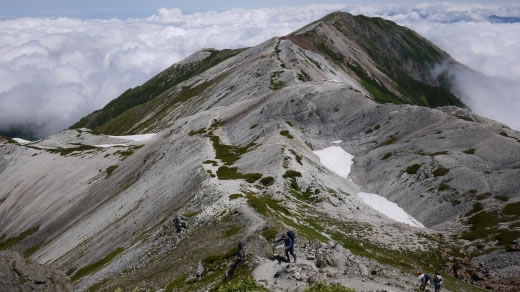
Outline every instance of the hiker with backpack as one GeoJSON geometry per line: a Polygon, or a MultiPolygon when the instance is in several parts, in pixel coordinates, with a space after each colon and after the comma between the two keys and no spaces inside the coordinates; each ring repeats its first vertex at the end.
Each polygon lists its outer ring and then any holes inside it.
{"type": "Polygon", "coordinates": [[[420,291],[424,291],[427,285],[431,284],[430,283],[431,278],[430,275],[419,272],[418,275],[419,275],[418,280],[419,280],[421,284],[420,289],[420,291]]]}
{"type": "Polygon", "coordinates": [[[295,263],[296,261],[296,257],[294,253],[294,244],[296,240],[296,235],[294,231],[290,230],[280,238],[277,240],[273,241],[273,243],[278,243],[282,241],[284,241],[285,250],[285,254],[287,259],[287,262],[290,262],[290,258],[289,254],[293,255],[294,261],[295,263]]]}
{"type": "Polygon", "coordinates": [[[439,272],[436,272],[433,281],[435,289],[435,292],[440,292],[441,285],[443,280],[439,272]]]}

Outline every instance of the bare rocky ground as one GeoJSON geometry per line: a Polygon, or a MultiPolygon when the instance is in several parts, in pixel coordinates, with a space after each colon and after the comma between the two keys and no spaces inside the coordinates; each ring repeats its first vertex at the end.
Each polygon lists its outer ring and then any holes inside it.
{"type": "MultiPolygon", "coordinates": [[[[149,140],[141,141],[110,137],[87,129],[68,130],[45,139],[22,145],[6,138],[0,139],[0,247],[12,249],[34,261],[56,267],[70,275],[76,291],[121,289],[208,291],[250,277],[272,290],[303,290],[310,282],[340,283],[360,291],[414,291],[417,271],[440,272],[444,274],[446,291],[481,291],[482,287],[498,291],[514,291],[520,273],[517,258],[518,215],[513,214],[520,195],[520,133],[458,107],[429,108],[420,106],[377,103],[353,72],[326,57],[287,38],[275,38],[240,53],[166,91],[151,102],[114,119],[106,128],[124,125],[123,134],[158,133],[149,140]],[[377,193],[396,203],[428,228],[416,228],[397,222],[373,210],[356,195],[361,191],[377,193]],[[356,157],[348,180],[325,168],[312,151],[338,145],[356,157]],[[298,233],[297,264],[278,262],[271,240],[291,228],[298,233]],[[110,148],[95,145],[119,144],[110,148]]],[[[316,24],[303,30],[320,29],[341,54],[355,58],[376,76],[386,79],[354,40],[345,39],[330,26],[316,24]]],[[[203,62],[213,50],[202,50],[182,63],[203,62]]]]}

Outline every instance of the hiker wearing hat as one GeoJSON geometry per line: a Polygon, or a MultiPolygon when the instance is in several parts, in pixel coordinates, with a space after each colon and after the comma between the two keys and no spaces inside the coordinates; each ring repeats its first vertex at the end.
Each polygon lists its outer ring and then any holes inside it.
{"type": "Polygon", "coordinates": [[[296,261],[296,257],[294,253],[294,244],[296,239],[296,235],[294,231],[290,230],[285,234],[282,237],[277,240],[273,241],[273,243],[278,243],[282,241],[284,241],[285,250],[285,254],[287,259],[287,262],[290,262],[290,258],[289,254],[293,255],[294,261],[295,263],[296,261]]]}
{"type": "Polygon", "coordinates": [[[419,272],[418,275],[418,280],[419,280],[421,284],[420,289],[420,291],[424,291],[426,287],[426,286],[430,284],[430,279],[431,279],[429,275],[421,272],[419,272]]]}

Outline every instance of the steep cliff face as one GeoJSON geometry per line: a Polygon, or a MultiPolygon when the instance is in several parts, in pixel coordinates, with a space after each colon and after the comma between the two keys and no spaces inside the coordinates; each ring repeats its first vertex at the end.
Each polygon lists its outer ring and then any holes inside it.
{"type": "MultiPolygon", "coordinates": [[[[252,276],[270,289],[303,289],[306,281],[340,282],[358,289],[413,289],[414,270],[444,270],[448,291],[479,291],[455,276],[452,259],[465,255],[473,258],[485,254],[516,259],[520,254],[508,252],[515,249],[519,222],[520,134],[496,122],[474,115],[444,87],[444,80],[429,73],[438,62],[459,66],[449,56],[410,30],[384,20],[336,12],[288,36],[271,39],[248,50],[226,51],[202,50],[135,89],[129,91],[75,125],[93,128],[72,129],[26,145],[14,140],[0,141],[0,249],[11,248],[40,263],[51,263],[69,273],[77,290],[93,288],[199,289],[225,287],[252,276]],[[278,266],[269,242],[289,227],[298,233],[303,260],[296,266],[278,266]],[[150,135],[106,136],[143,133],[150,135]]],[[[501,285],[516,277],[513,265],[487,265],[491,258],[483,258],[481,277],[472,280],[481,285],[501,285]],[[496,275],[507,270],[509,276],[496,283],[496,275]]]]}

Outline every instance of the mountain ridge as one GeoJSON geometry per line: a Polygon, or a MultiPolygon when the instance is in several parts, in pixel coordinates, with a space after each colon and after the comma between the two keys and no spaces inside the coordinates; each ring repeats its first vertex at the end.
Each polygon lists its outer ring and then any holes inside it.
{"type": "MultiPolygon", "coordinates": [[[[380,103],[362,83],[356,72],[333,54],[354,54],[335,47],[342,34],[332,25],[321,25],[333,55],[307,49],[287,39],[273,38],[239,53],[161,92],[158,96],[127,110],[103,125],[112,134],[156,133],[148,136],[111,136],[84,128],[68,130],[39,141],[23,144],[10,140],[0,142],[0,248],[8,247],[38,262],[51,264],[68,273],[78,291],[93,289],[194,290],[216,290],[243,283],[265,286],[269,289],[303,291],[309,282],[339,283],[360,290],[414,290],[417,270],[443,272],[446,291],[483,291],[475,285],[499,291],[514,291],[518,272],[514,264],[520,260],[517,241],[519,192],[520,134],[499,123],[474,114],[466,108],[447,106],[432,108],[410,104],[380,103]],[[364,192],[374,193],[397,204],[427,228],[416,228],[397,222],[375,210],[358,195],[364,192]],[[351,171],[347,179],[328,168],[314,151],[337,147],[353,156],[351,171]],[[282,252],[271,249],[271,241],[288,229],[296,230],[299,240],[297,265],[281,261],[282,252]]],[[[380,86],[393,82],[367,55],[362,59],[374,68],[360,68],[380,86]]]]}

